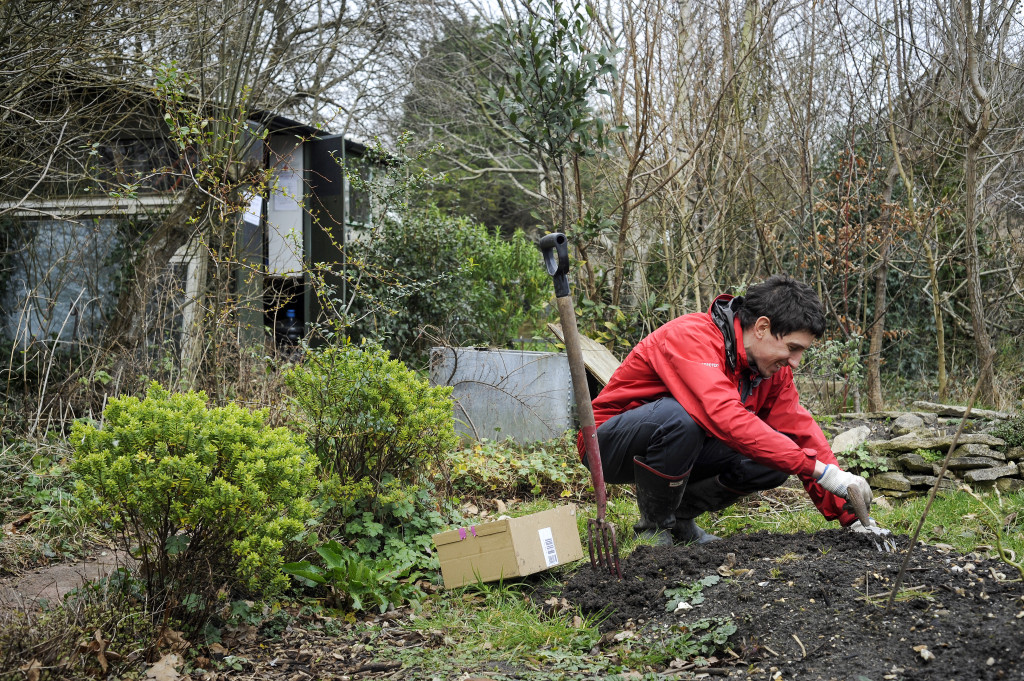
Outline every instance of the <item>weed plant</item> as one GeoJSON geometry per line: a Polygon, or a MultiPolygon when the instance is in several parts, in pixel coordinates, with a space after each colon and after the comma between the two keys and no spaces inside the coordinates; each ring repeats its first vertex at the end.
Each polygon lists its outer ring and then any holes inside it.
{"type": "Polygon", "coordinates": [[[889,471],[889,458],[872,454],[865,443],[860,443],[857,447],[838,455],[839,462],[846,471],[859,474],[863,477],[867,478],[877,473],[889,471]]]}
{"type": "Polygon", "coordinates": [[[6,431],[0,442],[0,525],[9,525],[10,532],[0,544],[0,573],[36,563],[53,560],[63,555],[78,553],[84,544],[98,537],[94,529],[84,522],[73,494],[73,478],[69,470],[70,449],[65,440],[53,434],[37,440],[22,439],[6,431]]]}
{"type": "Polygon", "coordinates": [[[411,564],[395,566],[386,559],[370,560],[334,541],[330,541],[317,548],[317,552],[323,560],[323,566],[304,561],[287,564],[282,569],[311,585],[326,585],[330,590],[329,607],[358,611],[378,608],[381,614],[394,607],[399,607],[408,603],[417,604],[423,593],[415,582],[421,575],[417,573],[410,575],[408,579],[398,579],[409,572],[411,564]]]}
{"type": "Polygon", "coordinates": [[[452,490],[455,495],[468,499],[493,498],[504,499],[534,497],[579,499],[583,496],[590,481],[589,472],[580,462],[576,447],[575,432],[569,432],[560,438],[530,445],[519,445],[511,440],[481,440],[452,453],[449,464],[452,472],[452,490]]]}
{"type": "Polygon", "coordinates": [[[69,593],[62,602],[40,610],[0,610],[0,681],[22,681],[26,679],[136,678],[145,668],[149,643],[158,639],[157,614],[145,610],[142,585],[121,568],[110,576],[69,593]]]}

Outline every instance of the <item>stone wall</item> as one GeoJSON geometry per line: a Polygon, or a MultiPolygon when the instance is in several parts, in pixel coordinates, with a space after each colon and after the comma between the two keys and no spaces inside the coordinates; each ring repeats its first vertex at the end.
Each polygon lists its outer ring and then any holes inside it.
{"type": "MultiPolygon", "coordinates": [[[[837,433],[832,441],[833,450],[842,463],[852,464],[855,450],[866,451],[889,470],[871,475],[868,479],[875,494],[897,498],[926,493],[937,482],[943,461],[967,408],[926,402],[914,402],[913,411],[848,414],[837,416],[828,430],[837,433]],[[921,455],[922,451],[938,452],[927,458],[921,455]]],[[[997,489],[1001,492],[1013,492],[1024,488],[1024,447],[1012,447],[991,433],[1002,423],[1015,416],[1009,413],[973,409],[961,433],[939,489],[955,489],[965,483],[977,490],[997,489]]]]}

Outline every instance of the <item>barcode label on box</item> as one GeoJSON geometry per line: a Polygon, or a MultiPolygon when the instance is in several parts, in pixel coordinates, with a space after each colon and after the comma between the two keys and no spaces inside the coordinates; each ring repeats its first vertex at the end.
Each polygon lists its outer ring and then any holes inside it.
{"type": "Polygon", "coordinates": [[[559,563],[555,544],[552,533],[551,528],[549,527],[537,530],[539,535],[547,567],[555,566],[559,563]]]}

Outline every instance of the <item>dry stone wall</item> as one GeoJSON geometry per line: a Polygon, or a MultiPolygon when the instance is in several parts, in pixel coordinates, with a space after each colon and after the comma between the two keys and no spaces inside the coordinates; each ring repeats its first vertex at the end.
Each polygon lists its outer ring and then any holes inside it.
{"type": "MultiPolygon", "coordinates": [[[[837,416],[829,430],[836,432],[831,445],[842,463],[853,468],[869,459],[871,471],[868,480],[876,494],[899,498],[928,492],[938,481],[943,459],[953,443],[954,436],[967,409],[963,407],[926,402],[914,402],[913,411],[848,414],[837,416]]],[[[995,488],[1002,492],[1013,492],[1024,489],[1024,447],[1011,446],[991,433],[1015,415],[991,410],[972,410],[962,432],[956,439],[957,444],[939,488],[953,490],[966,483],[978,491],[995,488]]]]}

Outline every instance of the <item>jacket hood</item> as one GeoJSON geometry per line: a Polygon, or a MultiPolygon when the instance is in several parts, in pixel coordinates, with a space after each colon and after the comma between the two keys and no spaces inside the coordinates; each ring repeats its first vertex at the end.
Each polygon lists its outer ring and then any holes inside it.
{"type": "Polygon", "coordinates": [[[717,297],[713,302],[709,310],[712,319],[721,332],[725,342],[726,359],[727,365],[731,371],[736,371],[737,363],[737,349],[734,323],[736,312],[743,303],[743,297],[734,297],[726,293],[717,297]]]}

